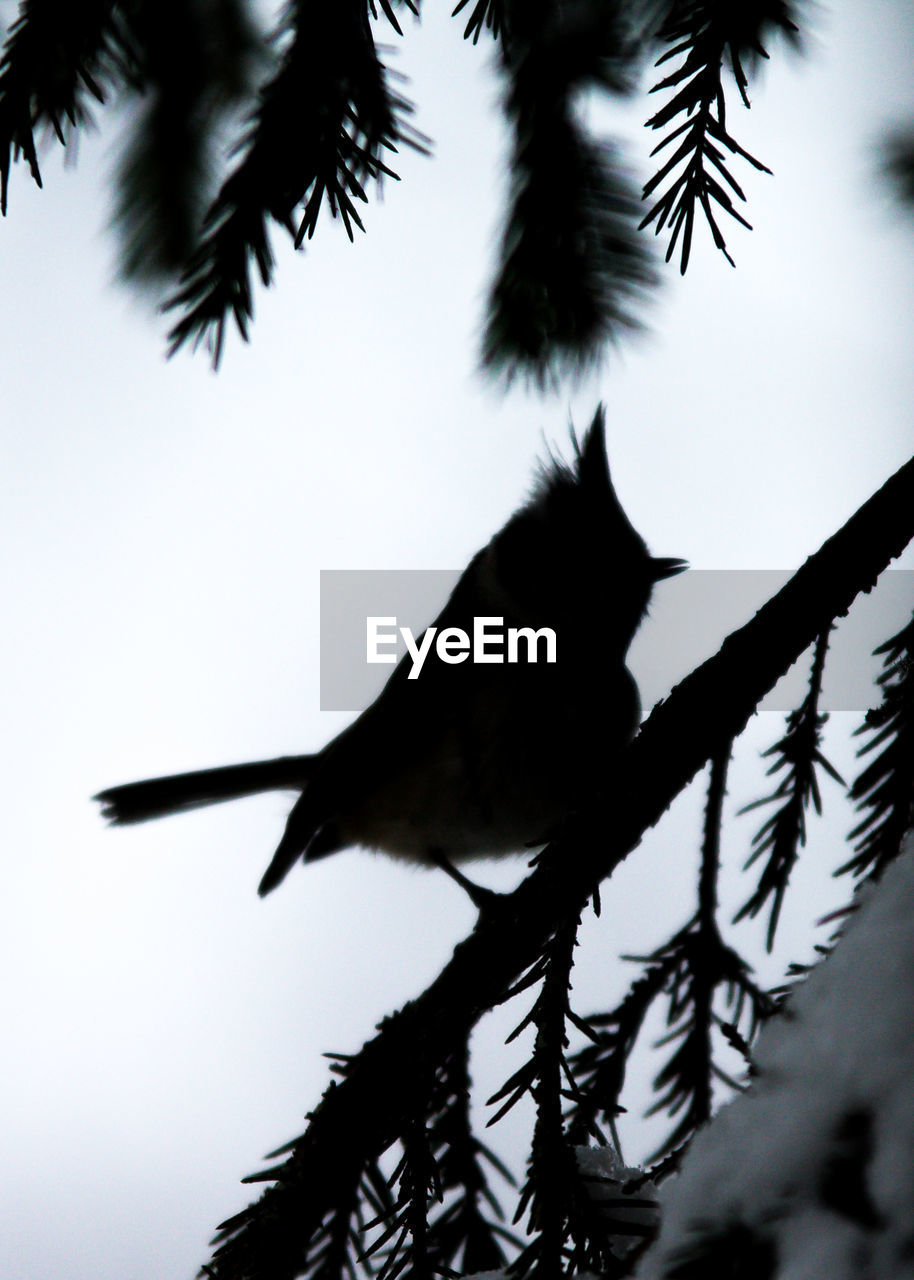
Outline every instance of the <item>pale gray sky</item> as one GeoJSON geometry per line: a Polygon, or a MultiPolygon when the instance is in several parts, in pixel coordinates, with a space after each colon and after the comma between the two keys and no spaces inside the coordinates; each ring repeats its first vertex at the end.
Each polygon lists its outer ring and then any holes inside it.
{"type": "MultiPolygon", "coordinates": [[[[75,170],[47,153],[42,193],[17,169],[0,235],[0,380],[3,631],[6,890],[0,925],[7,1044],[0,1071],[7,1112],[0,1163],[0,1273],[44,1280],[153,1280],[194,1275],[215,1224],[249,1201],[238,1179],[297,1131],[328,1080],[322,1050],[355,1051],[381,1017],[428,983],[472,921],[472,910],[449,881],[351,852],[296,873],[265,902],[254,891],[283,824],[286,800],[271,796],[130,831],[107,831],[87,798],[100,787],[165,771],[318,748],[346,719],[318,711],[318,573],[327,568],[451,568],[465,563],[524,497],[543,436],[565,441],[569,409],[583,426],[600,397],[607,403],[612,464],[622,502],[656,554],[686,556],[696,568],[779,569],[796,567],[910,454],[914,371],[910,350],[914,229],[875,181],[875,144],[888,124],[914,116],[911,6],[854,1],[819,10],[809,58],[773,53],[747,115],[732,104],[731,130],[776,176],[745,174],[754,231],[728,234],[735,272],[700,237],[686,280],[671,271],[651,314],[652,329],[577,391],[542,400],[517,389],[503,399],[476,375],[477,335],[503,189],[504,153],[488,50],[464,45],[446,7],[427,3],[425,20],[397,46],[436,159],[401,155],[401,177],[366,214],[367,235],[350,246],[340,226],[322,224],[306,255],[295,256],[278,235],[278,285],[259,296],[250,347],[232,339],[216,377],[202,356],[163,361],[163,328],[115,285],[104,178],[114,163],[110,130],[82,143],[75,170]]],[[[578,989],[584,1011],[622,991],[614,954],[647,950],[690,913],[700,794],[689,795],[605,892],[599,933],[588,924],[578,989]]],[[[795,939],[835,892],[811,878],[784,922],[795,939]]],[[[479,1072],[490,1092],[508,1071],[498,1049],[505,1022],[482,1030],[479,1072]]],[[[734,768],[732,805],[757,795],[759,769],[750,759],[734,768]]],[[[517,880],[523,864],[484,870],[493,885],[517,880]]],[[[644,170],[653,140],[633,136],[631,159],[644,170]]],[[[780,722],[760,717],[752,737],[767,746],[780,722]]]]}

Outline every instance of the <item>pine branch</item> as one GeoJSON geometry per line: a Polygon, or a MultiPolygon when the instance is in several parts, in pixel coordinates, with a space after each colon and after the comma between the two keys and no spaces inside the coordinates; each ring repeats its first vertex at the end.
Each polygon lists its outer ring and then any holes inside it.
{"type": "Polygon", "coordinates": [[[712,757],[704,826],[697,912],[688,925],[649,959],[649,963],[666,965],[670,972],[664,989],[668,999],[667,1023],[671,1032],[659,1043],[678,1043],[677,1047],[653,1083],[659,1096],[648,1114],[666,1111],[671,1118],[681,1113],[681,1118],[655,1154],[654,1160],[681,1146],[711,1115],[715,1079],[738,1088],[715,1061],[714,1032],[718,1026],[725,1030],[724,1038],[732,1043],[735,1036],[747,1047],[772,1003],[750,978],[750,967],[721,937],[716,920],[722,810],[732,741],[712,757]],[[728,1023],[715,1010],[715,1000],[722,989],[728,1023]],[[749,1013],[745,1033],[738,1029],[749,1013]]]}
{"type": "Polygon", "coordinates": [[[511,1273],[518,1276],[533,1274],[561,1276],[571,1213],[571,1199],[577,1172],[574,1153],[565,1136],[561,1107],[562,1085],[567,1044],[566,1021],[569,1011],[570,976],[580,917],[573,917],[563,922],[545,950],[541,990],[529,1015],[521,1022],[521,1028],[531,1022],[537,1028],[532,1052],[530,1089],[536,1110],[528,1176],[520,1195],[514,1222],[518,1223],[529,1210],[529,1232],[534,1238],[512,1265],[511,1273]]]}
{"type": "Polygon", "coordinates": [[[636,1191],[650,1183],[659,1185],[668,1178],[678,1173],[683,1159],[687,1153],[690,1143],[682,1144],[662,1158],[649,1166],[639,1175],[629,1180],[627,1185],[630,1190],[636,1191]]]}
{"type": "Polygon", "coordinates": [[[715,921],[704,918],[700,909],[692,921],[662,948],[649,957],[650,961],[670,960],[674,967],[665,992],[668,998],[667,1025],[671,1028],[659,1045],[673,1044],[677,1046],[653,1082],[659,1096],[647,1114],[664,1111],[671,1117],[681,1117],[651,1159],[656,1160],[685,1143],[711,1116],[714,1081],[721,1081],[732,1089],[742,1087],[720,1067],[715,1053],[713,1032],[727,1026],[732,1041],[732,1029],[746,1021],[746,1031],[740,1034],[741,1042],[750,1043],[771,1007],[771,1000],[751,979],[749,965],[720,938],[715,921]],[[715,1000],[721,992],[726,1019],[715,1011],[715,1000]]]}
{"type": "Polygon", "coordinates": [[[119,164],[115,221],[122,237],[121,268],[124,277],[147,284],[175,280],[198,243],[204,210],[212,197],[215,140],[234,106],[251,95],[253,71],[265,59],[265,49],[242,0],[148,0],[129,9],[125,16],[137,54],[135,87],[142,97],[131,139],[119,164]]]}
{"type": "Polygon", "coordinates": [[[570,19],[567,6],[552,0],[513,0],[498,18],[507,85],[506,111],[514,133],[513,188],[496,278],[490,294],[483,355],[484,366],[509,382],[520,371],[540,385],[554,382],[565,368],[577,373],[591,364],[607,342],[640,325],[637,311],[655,277],[646,248],[635,232],[639,201],[615,150],[586,136],[574,111],[574,97],[584,88],[599,88],[616,93],[628,91],[640,49],[624,33],[613,6],[585,0],[570,19]]]}
{"type": "Polygon", "coordinates": [[[711,762],[708,791],[705,812],[698,892],[698,919],[703,928],[715,928],[717,905],[717,885],[720,861],[720,838],[724,797],[726,793],[726,780],[732,749],[732,739],[724,749],[715,755],[711,762]]]}
{"type": "Polygon", "coordinates": [[[650,1006],[665,995],[668,1000],[667,1022],[672,1031],[661,1043],[679,1042],[678,1047],[654,1082],[660,1096],[650,1112],[684,1113],[661,1147],[658,1156],[687,1141],[696,1128],[710,1117],[714,1079],[725,1078],[712,1052],[712,1034],[718,1026],[726,1040],[749,1044],[772,1001],[751,981],[749,965],[721,940],[716,921],[720,831],[730,743],[712,760],[705,816],[697,910],[691,921],[663,946],[641,961],[647,967],[618,1008],[610,1015],[591,1016],[585,1021],[596,1042],[582,1049],[571,1062],[577,1091],[571,1117],[574,1133],[597,1132],[597,1117],[613,1117],[618,1111],[626,1064],[650,1006]],[[715,1011],[715,998],[722,989],[729,1024],[715,1011]],[[746,1022],[745,1033],[739,1033],[740,1022],[746,1022]]]}
{"type": "MultiPolygon", "coordinates": [[[[464,39],[471,39],[475,46],[485,27],[493,38],[497,40],[501,38],[506,26],[505,9],[507,0],[477,0],[468,18],[464,33],[464,39]]],[[[451,15],[455,16],[466,8],[471,0],[459,0],[451,15]]]]}
{"type": "Polygon", "coordinates": [[[800,707],[788,715],[786,735],[763,753],[765,757],[775,756],[774,762],[767,771],[767,776],[786,771],[773,793],[746,806],[739,813],[745,813],[763,805],[782,802],[776,812],[765,821],[753,838],[751,853],[745,865],[746,870],[767,852],[768,858],[754,892],[736,914],[734,922],[757,915],[771,898],[771,908],[766,940],[767,950],[771,950],[790,875],[806,840],[805,815],[811,801],[817,814],[823,812],[816,770],[818,764],[843,787],[844,781],[821,751],[822,730],[829,716],[818,712],[824,665],[831,627],[821,633],[816,642],[808,692],[800,707]]]}
{"type": "Polygon", "coordinates": [[[90,118],[90,99],[100,103],[132,73],[133,51],[129,48],[121,18],[121,5],[112,0],[87,0],[77,5],[68,0],[22,0],[17,18],[8,31],[0,61],[0,213],[6,215],[11,164],[23,157],[37,186],[42,184],[37,152],[36,131],[51,130],[61,145],[66,145],[70,129],[86,125],[90,118]]]}
{"type": "MultiPolygon", "coordinates": [[[[256,95],[229,173],[212,199],[213,157],[233,105],[249,101],[253,39],[246,0],[90,0],[77,6],[57,0],[23,0],[0,59],[0,208],[5,214],[11,165],[22,156],[40,186],[37,131],[46,126],[65,144],[72,129],[88,124],[90,103],[130,89],[145,96],[120,172],[115,221],[123,237],[122,273],[143,283],[179,280],[164,306],[179,313],[169,332],[169,351],[205,344],[218,366],[231,319],[245,339],[253,316],[254,270],[266,286],[273,278],[272,222],[286,229],[298,248],[314,235],[322,207],[341,220],[350,239],[363,226],[360,208],[384,177],[396,178],[390,156],[403,144],[425,153],[429,141],[411,123],[412,103],[392,88],[372,38],[372,16],[402,35],[399,11],[419,12],[418,0],[288,0],[273,43],[277,69],[256,95]]],[[[734,202],[745,198],[728,167],[728,152],[764,169],[726,132],[721,67],[728,56],[745,102],[748,64],[765,53],[761,41],[774,31],[795,32],[790,0],[758,0],[735,6],[720,0],[672,0],[657,6],[586,0],[457,0],[455,15],[469,10],[464,34],[476,43],[484,30],[498,41],[505,72],[507,113],[514,133],[513,184],[497,273],[490,294],[482,356],[485,367],[508,382],[520,372],[541,386],[591,366],[609,343],[641,325],[639,313],[656,277],[648,247],[636,231],[642,207],[617,149],[586,134],[576,104],[582,90],[632,91],[659,13],[667,12],[661,36],[681,63],[658,87],[673,90],[672,100],[649,121],[655,129],[675,125],[660,147],[675,141],[676,149],[644,192],[666,188],[641,224],[672,227],[670,255],[681,237],[684,270],[697,206],[701,206],[719,246],[727,252],[715,215],[721,208],[745,223],[734,202]]]]}
{"type": "Polygon", "coordinates": [[[884,170],[894,187],[899,199],[909,207],[914,206],[914,126],[908,123],[907,127],[894,130],[886,141],[884,149],[884,170]]]}
{"type": "Polygon", "coordinates": [[[568,1021],[580,1028],[582,1024],[569,1005],[570,975],[580,918],[574,917],[560,927],[527,977],[535,975],[542,985],[533,1006],[509,1038],[514,1039],[526,1026],[535,1025],[536,1034],[530,1059],[489,1102],[507,1100],[491,1123],[498,1119],[526,1093],[532,1094],[536,1115],[527,1179],[522,1189],[514,1220],[516,1224],[528,1213],[531,1241],[521,1250],[507,1270],[511,1276],[553,1276],[594,1272],[609,1279],[629,1273],[621,1258],[631,1253],[632,1238],[639,1242],[651,1231],[644,1225],[644,1211],[650,1202],[624,1195],[604,1174],[594,1175],[594,1160],[600,1161],[601,1151],[576,1147],[562,1115],[563,1079],[575,1096],[576,1086],[565,1056],[568,1021]]]}
{"type": "MultiPolygon", "coordinates": [[[[483,1166],[486,1162],[509,1184],[512,1177],[491,1151],[471,1134],[469,1115],[468,1043],[464,1041],[438,1065],[428,1063],[430,1074],[417,1081],[409,1114],[384,1147],[373,1155],[359,1146],[356,1133],[345,1135],[351,1156],[336,1161],[336,1192],[303,1229],[297,1258],[277,1262],[278,1250],[290,1246],[285,1236],[267,1231],[259,1243],[265,1275],[286,1274],[326,1280],[377,1274],[380,1280],[394,1280],[408,1271],[411,1276],[451,1275],[458,1260],[464,1271],[500,1266],[506,1259],[501,1240],[517,1245],[515,1236],[501,1224],[502,1213],[483,1166]],[[377,1159],[396,1145],[401,1157],[389,1178],[381,1172],[377,1159]],[[377,1232],[369,1244],[365,1242],[371,1231],[377,1232]]],[[[346,1080],[359,1063],[358,1056],[333,1054],[335,1074],[346,1080]]],[[[281,1166],[248,1176],[246,1183],[274,1181],[281,1166]]],[[[273,1159],[295,1152],[304,1139],[297,1139],[267,1157],[273,1159]]],[[[238,1219],[223,1224],[219,1231],[233,1229],[238,1219]]],[[[215,1264],[200,1274],[220,1275],[215,1264]]]]}
{"type": "Polygon", "coordinates": [[[394,3],[397,7],[408,9],[417,19],[420,15],[420,0],[378,0],[377,6],[374,0],[367,0],[369,10],[373,18],[378,19],[378,7],[397,35],[403,36],[403,31],[393,7],[394,3]]]}
{"type": "Polygon", "coordinates": [[[378,1252],[393,1239],[379,1273],[379,1280],[395,1280],[407,1270],[418,1279],[424,1280],[442,1272],[432,1264],[428,1246],[429,1221],[428,1217],[430,1202],[442,1199],[437,1166],[431,1147],[430,1138],[422,1111],[425,1098],[416,1098],[416,1111],[403,1137],[403,1156],[391,1180],[398,1183],[398,1196],[391,1215],[380,1238],[368,1252],[368,1256],[378,1252]]]}
{"type": "Polygon", "coordinates": [[[588,1016],[586,1021],[593,1043],[586,1045],[573,1056],[570,1066],[575,1085],[575,1093],[568,1117],[570,1140],[581,1145],[591,1138],[606,1142],[600,1126],[601,1120],[611,1125],[621,1110],[620,1099],[625,1080],[627,1063],[650,1007],[666,988],[675,966],[675,959],[669,956],[657,957],[656,953],[618,1006],[609,1013],[588,1016]]]}
{"type": "Polygon", "coordinates": [[[470,1120],[468,1049],[467,1045],[463,1056],[455,1055],[448,1068],[449,1097],[453,1100],[441,1113],[434,1126],[433,1139],[438,1158],[440,1184],[444,1197],[453,1196],[433,1225],[435,1253],[445,1263],[458,1264],[465,1274],[498,1268],[507,1258],[501,1240],[516,1243],[515,1237],[500,1224],[503,1216],[500,1205],[490,1187],[484,1166],[488,1163],[509,1186],[515,1184],[512,1176],[490,1149],[473,1135],[470,1120]]]}
{"type": "Polygon", "coordinates": [[[506,1260],[501,1240],[517,1243],[515,1235],[501,1225],[503,1212],[489,1185],[483,1165],[484,1160],[510,1185],[514,1180],[491,1150],[473,1136],[470,1123],[469,1078],[467,1068],[469,1051],[467,1042],[446,1063],[425,1106],[420,1097],[404,1145],[404,1155],[394,1179],[399,1182],[398,1197],[386,1216],[387,1224],[382,1237],[366,1252],[370,1256],[397,1234],[397,1245],[390,1250],[379,1280],[391,1280],[409,1268],[409,1275],[451,1275],[458,1262],[463,1271],[498,1267],[506,1260]],[[441,1205],[440,1211],[429,1212],[435,1202],[441,1205]]]}
{"type": "Polygon", "coordinates": [[[900,852],[902,839],[914,821],[914,620],[913,616],[911,621],[898,633],[876,649],[874,653],[883,655],[884,668],[877,681],[882,690],[882,701],[879,707],[869,713],[855,734],[870,734],[869,739],[857,754],[861,757],[883,748],[858,775],[851,788],[851,797],[864,816],[849,835],[855,842],[855,857],[839,868],[838,874],[850,871],[857,877],[878,879],[900,852]]]}
{"type": "Polygon", "coordinates": [[[724,212],[749,230],[751,226],[733,201],[745,202],[746,196],[731,172],[729,156],[740,157],[757,170],[770,174],[770,169],[739,145],[727,130],[723,69],[728,61],[743,105],[749,108],[747,64],[768,57],[763,43],[771,33],[783,33],[796,43],[795,6],[788,0],[756,0],[735,5],[722,0],[677,0],[659,34],[668,47],[658,60],[658,67],[673,59],[682,59],[674,70],[652,87],[652,93],[674,90],[667,104],[648,120],[647,127],[656,130],[674,126],[654,149],[652,155],[678,143],[643,189],[643,199],[661,192],[640,223],[641,229],[655,223],[655,234],[671,229],[666,258],[669,262],[680,242],[680,269],[683,275],[688,267],[696,214],[701,209],[716,246],[731,264],[735,266],[714,212],[724,212]]]}
{"type": "Polygon", "coordinates": [[[245,340],[254,309],[250,271],[252,259],[264,285],[271,284],[274,262],[267,229],[270,219],[286,229],[298,247],[313,236],[325,197],[332,217],[340,217],[351,240],[354,227],[364,230],[356,204],[368,202],[367,184],[398,177],[382,158],[400,143],[425,152],[427,140],[407,122],[412,103],[390,89],[372,37],[365,0],[337,0],[330,6],[315,0],[295,0],[289,6],[282,31],[287,47],[276,75],[260,90],[258,105],[240,150],[241,160],[227,178],[207,214],[201,242],[167,308],[184,311],[170,333],[170,355],[187,342],[209,344],[215,367],[221,358],[227,318],[232,317],[245,340]]]}
{"type": "Polygon", "coordinates": [[[816,943],[813,948],[817,958],[810,962],[802,962],[790,961],[786,967],[784,978],[778,985],[770,989],[768,993],[773,1005],[769,1017],[779,1014],[784,1010],[795,993],[819,964],[830,955],[838,935],[837,934],[827,943],[816,943]]]}
{"type": "Polygon", "coordinates": [[[336,1280],[345,1275],[357,1277],[356,1262],[360,1255],[358,1231],[360,1181],[354,1178],[346,1194],[340,1196],[312,1243],[308,1274],[311,1280],[336,1280]]]}
{"type": "Polygon", "coordinates": [[[613,829],[606,829],[607,798],[598,796],[568,823],[567,830],[547,848],[533,873],[514,892],[482,912],[474,929],[429,988],[392,1017],[349,1063],[345,1078],[328,1089],[284,1163],[271,1172],[272,1183],[261,1198],[221,1227],[208,1274],[216,1280],[290,1280],[299,1274],[312,1237],[340,1194],[348,1194],[353,1167],[364,1168],[392,1143],[414,1113],[417,1090],[430,1069],[450,1058],[482,1014],[494,1006],[538,957],[563,920],[578,916],[599,882],[630,852],[707,759],[741,731],[763,696],[833,618],[847,611],[857,592],[868,587],[914,535],[914,459],[903,465],[749,622],[726,639],[719,653],[700,666],[654,710],[635,741],[621,754],[612,784],[613,829]]]}

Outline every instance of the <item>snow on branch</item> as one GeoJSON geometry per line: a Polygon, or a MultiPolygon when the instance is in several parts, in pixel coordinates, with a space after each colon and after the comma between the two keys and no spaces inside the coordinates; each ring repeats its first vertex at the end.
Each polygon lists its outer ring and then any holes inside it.
{"type": "Polygon", "coordinates": [[[909,1269],[914,1173],[914,840],[909,835],[905,852],[876,886],[871,884],[830,956],[792,993],[785,1012],[763,1027],[754,1055],[756,1078],[746,1094],[725,1106],[694,1141],[677,1178],[661,1192],[661,1232],[637,1272],[638,1280],[693,1280],[714,1275],[792,1275],[843,1280],[861,1276],[901,1276],[909,1269]]]}

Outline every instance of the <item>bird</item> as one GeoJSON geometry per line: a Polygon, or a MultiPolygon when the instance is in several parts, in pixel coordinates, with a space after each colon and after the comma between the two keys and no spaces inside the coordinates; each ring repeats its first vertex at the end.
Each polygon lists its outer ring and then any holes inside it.
{"type": "Polygon", "coordinates": [[[298,792],[275,852],[258,886],[261,897],[275,889],[299,860],[309,863],[354,845],[446,871],[479,903],[484,893],[457,868],[468,860],[514,854],[545,844],[576,809],[600,787],[611,789],[614,762],[639,728],[641,709],[637,686],[624,661],[631,641],[646,614],[655,584],[688,567],[682,559],[652,557],[623,510],[612,483],[605,446],[605,413],[601,404],[580,442],[573,433],[571,462],[552,452],[541,462],[529,498],[471,560],[434,623],[437,633],[471,635],[477,618],[546,637],[545,651],[535,638],[510,662],[478,661],[439,658],[431,648],[418,676],[407,654],[397,664],[377,698],[320,751],[149,779],[110,788],[94,796],[111,825],[132,824],[276,789],[298,792]]]}

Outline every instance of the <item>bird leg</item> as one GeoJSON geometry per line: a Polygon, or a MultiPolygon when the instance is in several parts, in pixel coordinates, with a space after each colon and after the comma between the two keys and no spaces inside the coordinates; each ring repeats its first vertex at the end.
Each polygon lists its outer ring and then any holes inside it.
{"type": "Polygon", "coordinates": [[[428,850],[428,856],[433,865],[441,869],[454,881],[463,888],[476,908],[481,911],[492,906],[495,900],[503,897],[504,895],[479,885],[472,881],[456,868],[446,856],[437,849],[428,850]]]}

